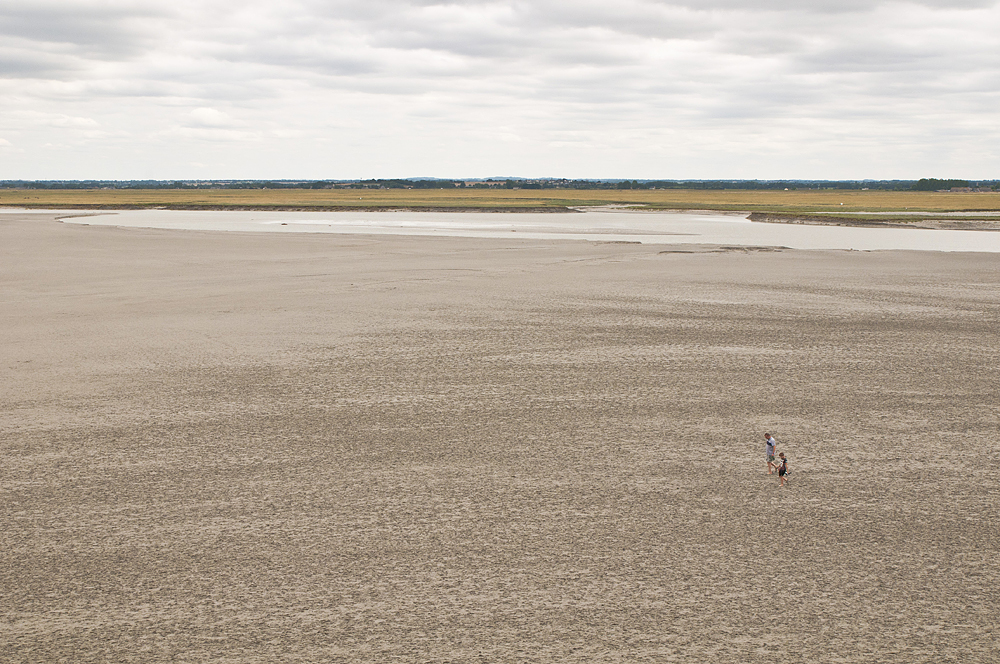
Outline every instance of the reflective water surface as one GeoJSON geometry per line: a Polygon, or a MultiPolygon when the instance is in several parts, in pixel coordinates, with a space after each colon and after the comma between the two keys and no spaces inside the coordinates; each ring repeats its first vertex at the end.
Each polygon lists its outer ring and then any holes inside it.
{"type": "Polygon", "coordinates": [[[108,212],[92,216],[74,216],[87,213],[75,212],[62,220],[67,223],[172,229],[249,232],[379,234],[465,237],[550,239],[640,242],[646,244],[717,244],[747,246],[780,246],[799,249],[916,250],[1000,252],[1000,232],[795,225],[750,222],[741,214],[705,212],[646,212],[600,209],[571,213],[538,213],[369,212],[363,211],[319,212],[201,211],[135,210],[108,212]]]}

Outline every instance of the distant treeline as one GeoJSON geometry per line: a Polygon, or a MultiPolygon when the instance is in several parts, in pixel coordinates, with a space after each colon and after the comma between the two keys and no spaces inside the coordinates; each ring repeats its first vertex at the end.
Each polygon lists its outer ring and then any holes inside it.
{"type": "Polygon", "coordinates": [[[122,181],[94,180],[0,180],[0,189],[40,189],[63,190],[86,189],[230,189],[237,190],[260,189],[441,189],[467,188],[524,189],[638,189],[757,190],[845,190],[932,191],[966,188],[1000,190],[1000,180],[976,181],[928,178],[917,180],[851,180],[839,181],[817,180],[576,180],[551,178],[535,179],[510,178],[485,180],[413,179],[327,180],[170,180],[144,180],[122,181]]]}
{"type": "Polygon", "coordinates": [[[978,183],[971,183],[965,180],[951,179],[945,179],[941,180],[934,178],[922,178],[912,186],[912,189],[918,191],[936,191],[945,189],[978,187],[983,186],[978,183]]]}

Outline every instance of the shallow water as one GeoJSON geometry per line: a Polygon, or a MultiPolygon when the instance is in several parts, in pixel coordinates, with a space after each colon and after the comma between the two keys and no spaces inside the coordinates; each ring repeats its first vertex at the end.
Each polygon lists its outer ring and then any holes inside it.
{"type": "Polygon", "coordinates": [[[254,232],[372,234],[500,238],[551,239],[640,242],[644,244],[717,244],[747,246],[779,246],[800,249],[975,251],[1000,253],[1000,232],[798,225],[750,222],[743,214],[703,212],[643,212],[601,209],[575,213],[513,213],[369,212],[365,211],[315,212],[129,210],[63,218],[66,223],[171,229],[254,232]]]}

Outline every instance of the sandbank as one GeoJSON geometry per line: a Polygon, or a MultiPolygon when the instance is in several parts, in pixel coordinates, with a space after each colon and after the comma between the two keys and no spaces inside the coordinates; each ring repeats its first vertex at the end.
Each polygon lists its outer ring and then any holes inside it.
{"type": "Polygon", "coordinates": [[[3,598],[2,661],[683,662],[995,662],[1000,573],[1000,453],[997,449],[1000,347],[1000,254],[815,251],[508,239],[231,233],[62,225],[43,215],[0,216],[0,278],[2,282],[0,452],[0,594],[3,598]],[[781,489],[764,464],[763,431],[774,432],[794,471],[790,485],[781,489]]]}

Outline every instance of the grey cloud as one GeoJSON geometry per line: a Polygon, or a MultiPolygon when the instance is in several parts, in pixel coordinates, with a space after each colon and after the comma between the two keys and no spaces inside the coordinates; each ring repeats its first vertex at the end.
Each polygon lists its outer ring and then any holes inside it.
{"type": "Polygon", "coordinates": [[[149,40],[149,32],[143,29],[143,24],[164,17],[163,13],[141,5],[106,3],[43,3],[13,3],[0,5],[0,35],[9,38],[34,41],[37,48],[106,58],[125,57],[138,53],[149,40]]]}
{"type": "Polygon", "coordinates": [[[757,0],[750,2],[743,0],[673,0],[666,3],[655,3],[677,6],[685,6],[692,9],[767,12],[788,12],[822,14],[866,13],[883,6],[896,7],[905,12],[908,7],[924,7],[947,10],[988,8],[996,3],[992,0],[807,0],[757,0]]]}
{"type": "Polygon", "coordinates": [[[38,51],[27,45],[19,47],[10,45],[0,47],[0,70],[3,78],[64,78],[83,71],[84,67],[72,59],[57,55],[38,51]]]}
{"type": "Polygon", "coordinates": [[[183,140],[265,143],[276,135],[261,126],[332,132],[362,126],[375,137],[451,123],[455,136],[488,137],[496,125],[527,146],[538,140],[567,144],[644,146],[651,140],[674,141],[662,126],[712,141],[748,142],[738,127],[797,122],[803,127],[840,126],[847,122],[914,124],[912,107],[920,101],[939,114],[968,112],[971,126],[982,127],[997,96],[1000,9],[995,2],[931,0],[911,3],[766,0],[754,3],[720,0],[657,2],[652,0],[500,2],[485,0],[448,4],[419,0],[247,2],[179,0],[169,5],[53,1],[30,8],[0,6],[0,33],[6,34],[0,54],[0,80],[19,80],[0,90],[19,89],[25,104],[73,103],[109,106],[124,100],[138,108],[162,108],[157,135],[183,140]]]}
{"type": "Polygon", "coordinates": [[[351,48],[344,48],[342,44],[329,44],[316,39],[291,39],[279,36],[262,38],[238,58],[227,54],[226,59],[231,61],[243,59],[273,67],[311,70],[334,76],[358,76],[376,73],[382,69],[379,54],[361,44],[356,44],[351,48]]]}
{"type": "MultiPolygon", "coordinates": [[[[469,2],[458,4],[385,1],[368,3],[290,3],[277,13],[266,3],[249,3],[230,13],[225,3],[212,3],[200,16],[195,5],[182,6],[167,17],[160,14],[163,35],[157,43],[146,30],[128,31],[129,22],[157,17],[129,6],[118,19],[111,19],[108,10],[73,8],[60,17],[52,4],[46,10],[6,10],[7,23],[17,23],[19,33],[46,41],[36,50],[46,56],[33,63],[23,58],[10,69],[25,75],[80,71],[66,53],[54,53],[49,45],[67,40],[76,52],[102,58],[118,49],[125,61],[146,49],[152,54],[164,49],[181,49],[201,71],[190,76],[218,76],[236,85],[260,72],[244,71],[246,65],[282,69],[294,78],[306,71],[347,81],[369,77],[408,79],[402,88],[411,88],[417,79],[433,87],[453,76],[475,76],[486,67],[502,78],[505,69],[524,74],[532,70],[614,70],[623,85],[633,78],[648,78],[661,67],[679,76],[718,75],[718,57],[729,53],[752,60],[783,61],[790,71],[893,68],[895,62],[912,62],[928,56],[922,46],[857,47],[850,28],[795,16],[837,11],[843,3],[795,3],[791,13],[769,15],[794,3],[774,2],[752,6],[737,2],[667,3],[636,0],[622,4],[546,2],[528,3],[469,2]],[[811,45],[818,34],[825,46],[811,45]]],[[[133,75],[180,79],[185,75],[157,72],[142,64],[133,75]]],[[[864,11],[869,14],[879,6],[865,3],[864,11]]],[[[925,2],[920,6],[933,7],[941,3],[925,2]]]]}

